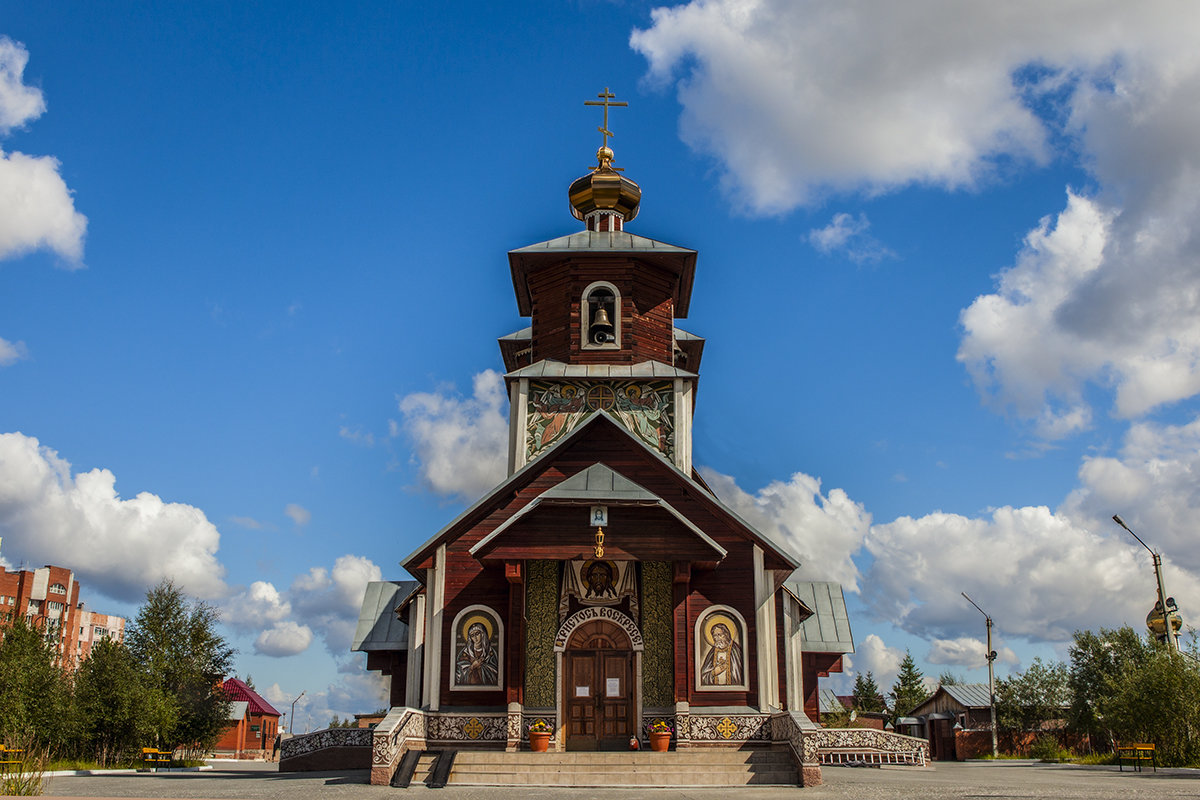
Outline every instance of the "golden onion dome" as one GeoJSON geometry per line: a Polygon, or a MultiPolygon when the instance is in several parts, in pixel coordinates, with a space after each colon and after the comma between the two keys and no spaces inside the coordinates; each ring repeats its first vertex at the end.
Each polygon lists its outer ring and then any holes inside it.
{"type": "Polygon", "coordinates": [[[624,221],[630,221],[637,216],[641,193],[639,185],[624,176],[612,164],[614,151],[603,145],[597,152],[598,166],[589,173],[573,182],[569,189],[569,199],[573,215],[576,219],[585,220],[596,212],[616,214],[624,221]]]}

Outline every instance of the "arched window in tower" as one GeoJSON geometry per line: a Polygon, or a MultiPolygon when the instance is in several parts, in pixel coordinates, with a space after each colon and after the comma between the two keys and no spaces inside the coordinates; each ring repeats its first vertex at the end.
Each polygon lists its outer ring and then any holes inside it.
{"type": "Polygon", "coordinates": [[[597,282],[588,286],[583,293],[581,304],[581,341],[583,349],[618,349],[620,345],[620,295],[615,286],[606,282],[597,282]]]}

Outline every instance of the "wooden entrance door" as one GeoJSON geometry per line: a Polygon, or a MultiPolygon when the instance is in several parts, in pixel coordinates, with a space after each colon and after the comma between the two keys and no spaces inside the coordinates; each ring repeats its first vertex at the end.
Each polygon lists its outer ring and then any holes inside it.
{"type": "Polygon", "coordinates": [[[567,728],[567,748],[571,750],[626,749],[633,732],[633,653],[629,650],[615,648],[608,637],[601,636],[585,640],[583,647],[566,650],[564,685],[567,728]]]}

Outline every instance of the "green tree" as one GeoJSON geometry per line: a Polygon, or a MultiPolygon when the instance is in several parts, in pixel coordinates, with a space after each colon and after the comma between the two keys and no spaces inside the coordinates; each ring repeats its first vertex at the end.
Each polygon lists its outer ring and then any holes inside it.
{"type": "Polygon", "coordinates": [[[939,686],[963,685],[965,681],[962,676],[947,671],[940,674],[938,680],[939,686]]]}
{"type": "Polygon", "coordinates": [[[50,636],[21,617],[15,616],[5,621],[0,633],[0,743],[22,748],[34,747],[61,750],[67,745],[70,695],[69,676],[60,665],[56,636],[50,636]]]}
{"type": "Polygon", "coordinates": [[[1118,741],[1154,742],[1159,763],[1170,766],[1193,765],[1200,759],[1200,668],[1195,661],[1163,644],[1147,642],[1151,649],[1148,657],[1140,664],[1129,661],[1125,663],[1102,707],[1105,719],[1118,741]]]}
{"type": "Polygon", "coordinates": [[[918,669],[910,652],[906,650],[906,654],[901,664],[897,679],[892,688],[891,693],[893,700],[893,715],[897,718],[908,714],[917,706],[929,698],[929,694],[925,687],[922,672],[918,669]]]}
{"type": "Polygon", "coordinates": [[[206,603],[190,599],[168,579],[147,592],[146,598],[126,636],[126,643],[135,661],[148,679],[148,687],[160,691],[172,713],[161,714],[156,731],[159,745],[172,748],[183,747],[193,754],[210,750],[227,722],[229,704],[219,687],[219,681],[230,672],[234,651],[217,631],[218,611],[206,603]]]}
{"type": "Polygon", "coordinates": [[[148,686],[148,679],[139,669],[132,655],[124,645],[106,638],[94,645],[88,658],[80,666],[75,677],[75,702],[77,733],[81,754],[94,758],[103,766],[137,758],[139,748],[152,743],[156,728],[174,721],[174,707],[159,689],[148,686]]]}
{"type": "Polygon", "coordinates": [[[856,677],[853,689],[853,705],[856,710],[866,712],[879,712],[886,711],[886,705],[884,699],[871,671],[867,671],[865,675],[860,672],[856,677]]]}
{"type": "Polygon", "coordinates": [[[1067,666],[1061,662],[1043,662],[1036,657],[1026,670],[998,680],[996,686],[996,710],[998,727],[1005,730],[1032,731],[1042,730],[1048,721],[1063,719],[1070,703],[1069,676],[1067,666]]]}
{"type": "Polygon", "coordinates": [[[1123,675],[1141,668],[1150,659],[1154,648],[1128,625],[1118,629],[1101,629],[1098,634],[1091,631],[1075,631],[1069,654],[1068,688],[1070,697],[1068,720],[1073,729],[1095,736],[1104,735],[1112,747],[1117,742],[1113,721],[1108,718],[1112,701],[1123,675]]]}

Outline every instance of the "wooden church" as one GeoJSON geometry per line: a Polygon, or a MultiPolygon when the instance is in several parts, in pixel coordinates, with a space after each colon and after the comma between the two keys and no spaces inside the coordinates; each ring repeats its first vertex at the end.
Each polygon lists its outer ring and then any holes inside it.
{"type": "MultiPolygon", "coordinates": [[[[755,529],[716,497],[692,465],[692,424],[705,340],[676,326],[688,315],[697,251],[639,236],[625,229],[638,215],[641,189],[616,168],[606,135],[595,169],[569,186],[571,210],[584,229],[508,253],[518,310],[531,326],[499,339],[510,403],[508,478],[401,561],[415,581],[372,583],[366,595],[353,648],[368,653],[368,668],[391,676],[391,706],[423,711],[425,740],[463,747],[525,749],[530,725],[540,720],[553,730],[551,750],[627,749],[647,746],[646,727],[659,720],[673,731],[672,749],[771,742],[773,715],[797,711],[806,720],[818,720],[818,677],[838,670],[852,643],[840,585],[793,580],[800,561],[787,545],[755,529]]],[[[605,121],[612,96],[604,92],[605,121]]]]}

